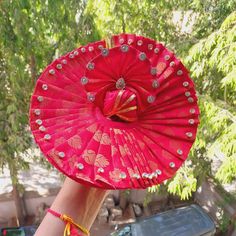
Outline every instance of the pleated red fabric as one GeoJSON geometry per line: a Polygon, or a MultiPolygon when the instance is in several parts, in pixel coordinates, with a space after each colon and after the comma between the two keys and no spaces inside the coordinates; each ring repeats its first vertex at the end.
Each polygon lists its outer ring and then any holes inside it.
{"type": "Polygon", "coordinates": [[[181,62],[174,54],[161,44],[151,39],[131,34],[121,34],[113,36],[113,48],[107,48],[105,41],[98,41],[79,48],[53,61],[44,71],[38,79],[31,101],[30,114],[30,125],[36,142],[49,162],[66,175],[80,183],[100,188],[111,189],[144,188],[161,183],[165,180],[172,177],[187,158],[191,147],[195,139],[199,120],[199,110],[193,82],[190,78],[187,70],[181,62]]]}

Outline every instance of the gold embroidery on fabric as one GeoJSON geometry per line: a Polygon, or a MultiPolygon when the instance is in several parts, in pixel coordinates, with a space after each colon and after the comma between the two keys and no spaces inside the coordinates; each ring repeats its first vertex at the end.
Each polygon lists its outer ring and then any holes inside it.
{"type": "Polygon", "coordinates": [[[156,144],[151,140],[153,139],[151,139],[146,136],[144,136],[143,139],[146,143],[154,145],[156,144]]]}
{"type": "Polygon", "coordinates": [[[141,149],[144,150],[145,148],[145,143],[140,140],[137,141],[141,149]]]}
{"type": "Polygon", "coordinates": [[[116,147],[112,145],[111,148],[112,156],[114,156],[117,152],[118,151],[116,147]]]}
{"type": "Polygon", "coordinates": [[[55,139],[54,144],[56,146],[58,146],[63,143],[67,141],[66,140],[64,137],[59,137],[61,138],[55,139]]]}
{"type": "Polygon", "coordinates": [[[134,166],[134,169],[133,169],[129,167],[127,169],[130,176],[132,177],[136,174],[139,174],[138,167],[136,166],[134,166]]]}
{"type": "Polygon", "coordinates": [[[148,161],[148,163],[152,171],[154,171],[158,169],[158,164],[156,162],[152,161],[148,161]]]}
{"type": "Polygon", "coordinates": [[[135,118],[127,117],[123,115],[117,114],[117,116],[124,120],[129,121],[134,121],[137,119],[135,118]]]}
{"type": "Polygon", "coordinates": [[[114,181],[115,182],[120,182],[121,181],[120,174],[122,173],[120,169],[116,168],[114,170],[109,172],[110,179],[114,181]]]}
{"type": "Polygon", "coordinates": [[[97,130],[94,135],[93,138],[95,140],[98,142],[100,142],[100,141],[102,137],[102,131],[101,130],[97,130]]]}
{"type": "Polygon", "coordinates": [[[157,70],[157,74],[161,74],[166,67],[166,63],[162,62],[161,62],[157,64],[156,68],[157,70]]]}
{"type": "Polygon", "coordinates": [[[122,96],[124,92],[124,90],[120,90],[116,98],[113,109],[112,109],[111,113],[113,113],[114,109],[115,111],[118,106],[120,102],[122,96]]]}
{"type": "Polygon", "coordinates": [[[76,167],[77,163],[76,162],[77,157],[78,156],[74,155],[68,159],[68,164],[70,168],[70,172],[71,171],[76,167]]]}
{"type": "Polygon", "coordinates": [[[98,167],[105,167],[109,165],[109,161],[101,154],[97,154],[96,157],[94,165],[98,167]]]}
{"type": "Polygon", "coordinates": [[[137,108],[137,106],[134,106],[126,108],[122,110],[119,110],[117,113],[117,114],[122,113],[128,112],[134,110],[138,109],[137,108]]]}
{"type": "Polygon", "coordinates": [[[93,124],[88,127],[87,128],[88,131],[94,133],[96,132],[97,128],[97,124],[93,124]]]}
{"type": "Polygon", "coordinates": [[[122,134],[122,131],[119,129],[114,129],[114,133],[117,135],[118,134],[122,134]]]}
{"type": "Polygon", "coordinates": [[[85,150],[82,156],[87,164],[92,165],[94,165],[98,167],[105,167],[109,165],[110,164],[106,157],[101,154],[97,154],[92,150],[85,150]]]}
{"type": "Polygon", "coordinates": [[[173,70],[169,68],[169,69],[166,70],[163,74],[164,78],[167,78],[172,74],[173,70]]]}
{"type": "Polygon", "coordinates": [[[131,102],[132,101],[133,101],[136,96],[137,95],[133,94],[119,107],[121,108],[125,106],[131,102]]]}
{"type": "Polygon", "coordinates": [[[122,157],[123,157],[128,154],[130,154],[130,152],[127,144],[124,144],[124,146],[119,145],[119,149],[122,157]]]}
{"type": "Polygon", "coordinates": [[[78,134],[74,136],[68,140],[68,142],[69,146],[70,146],[75,149],[80,149],[82,145],[82,141],[80,136],[78,134]]]}
{"type": "Polygon", "coordinates": [[[93,165],[95,161],[96,155],[96,153],[92,150],[86,150],[88,149],[84,150],[84,152],[82,156],[84,158],[85,162],[91,165],[93,165]]]}
{"type": "Polygon", "coordinates": [[[111,144],[111,141],[109,135],[105,133],[102,133],[102,131],[98,130],[94,135],[93,137],[95,141],[96,140],[98,142],[100,142],[100,144],[109,145],[111,144]]]}
{"type": "Polygon", "coordinates": [[[100,143],[106,145],[110,145],[111,143],[111,141],[109,135],[105,133],[103,133],[100,143]]]}

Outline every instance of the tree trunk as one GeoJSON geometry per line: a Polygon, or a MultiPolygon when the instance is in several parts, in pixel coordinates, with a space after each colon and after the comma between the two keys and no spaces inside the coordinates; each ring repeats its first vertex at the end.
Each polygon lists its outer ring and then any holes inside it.
{"type": "Polygon", "coordinates": [[[18,191],[18,186],[14,184],[13,185],[12,184],[13,188],[12,194],[13,192],[13,197],[16,209],[16,215],[18,226],[22,226],[24,223],[24,209],[22,204],[22,200],[20,196],[19,189],[18,191]]]}
{"type": "Polygon", "coordinates": [[[10,169],[10,174],[12,183],[13,191],[12,191],[14,203],[15,203],[16,213],[16,217],[18,226],[22,226],[24,223],[24,208],[22,200],[20,194],[19,188],[19,184],[17,178],[17,171],[14,170],[14,167],[8,169],[10,169]]]}

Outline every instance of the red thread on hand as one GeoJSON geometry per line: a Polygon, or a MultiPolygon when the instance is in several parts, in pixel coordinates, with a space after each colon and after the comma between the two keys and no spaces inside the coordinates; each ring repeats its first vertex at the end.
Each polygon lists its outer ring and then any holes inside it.
{"type": "Polygon", "coordinates": [[[58,213],[49,208],[47,211],[48,212],[55,216],[59,218],[61,217],[61,214],[58,213]]]}
{"type": "Polygon", "coordinates": [[[81,236],[78,231],[79,228],[84,234],[89,235],[90,235],[89,231],[85,228],[78,224],[73,221],[73,219],[68,216],[64,214],[57,213],[57,212],[49,208],[49,209],[46,211],[50,213],[54,216],[59,218],[66,223],[66,225],[63,236],[81,236]],[[76,228],[77,230],[75,230],[76,228]]]}

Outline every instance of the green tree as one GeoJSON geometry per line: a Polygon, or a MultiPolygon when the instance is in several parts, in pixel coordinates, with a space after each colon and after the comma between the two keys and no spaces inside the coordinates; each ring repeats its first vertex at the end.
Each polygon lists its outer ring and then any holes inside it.
{"type": "Polygon", "coordinates": [[[101,1],[97,0],[89,0],[87,5],[86,12],[91,12],[94,16],[94,20],[98,29],[100,33],[103,37],[109,37],[113,34],[117,34],[122,32],[139,34],[145,36],[164,42],[173,46],[178,32],[176,30],[172,20],[173,16],[172,13],[175,6],[171,1],[161,0],[157,1],[149,0],[143,0],[145,1],[137,0],[134,1],[130,0],[122,0],[118,1],[114,0],[105,0],[101,1]]]}
{"type": "Polygon", "coordinates": [[[236,112],[235,112],[236,98],[236,12],[232,12],[224,21],[219,29],[210,34],[209,36],[201,40],[190,49],[189,54],[186,58],[186,62],[189,67],[197,89],[199,93],[199,102],[201,113],[201,120],[196,141],[190,155],[190,159],[191,165],[187,162],[184,167],[180,169],[174,179],[169,182],[168,188],[171,193],[180,195],[182,199],[189,198],[196,189],[197,179],[200,183],[204,177],[211,177],[222,183],[231,183],[236,177],[236,112]],[[216,172],[213,172],[210,165],[215,158],[221,158],[221,164],[216,172]],[[188,171],[183,170],[188,166],[188,171]]]}
{"type": "Polygon", "coordinates": [[[80,44],[99,39],[99,34],[96,30],[93,19],[89,13],[84,13],[85,6],[85,2],[76,0],[66,1],[17,0],[13,1],[4,0],[0,2],[0,87],[0,148],[1,152],[0,159],[0,166],[2,170],[6,166],[9,168],[12,180],[13,189],[13,193],[16,205],[16,213],[18,220],[22,223],[24,217],[19,193],[20,187],[17,177],[18,171],[29,167],[27,161],[22,157],[22,153],[26,151],[31,145],[30,133],[28,126],[28,114],[30,95],[33,89],[36,80],[44,67],[56,57],[76,47],[80,44]]]}

